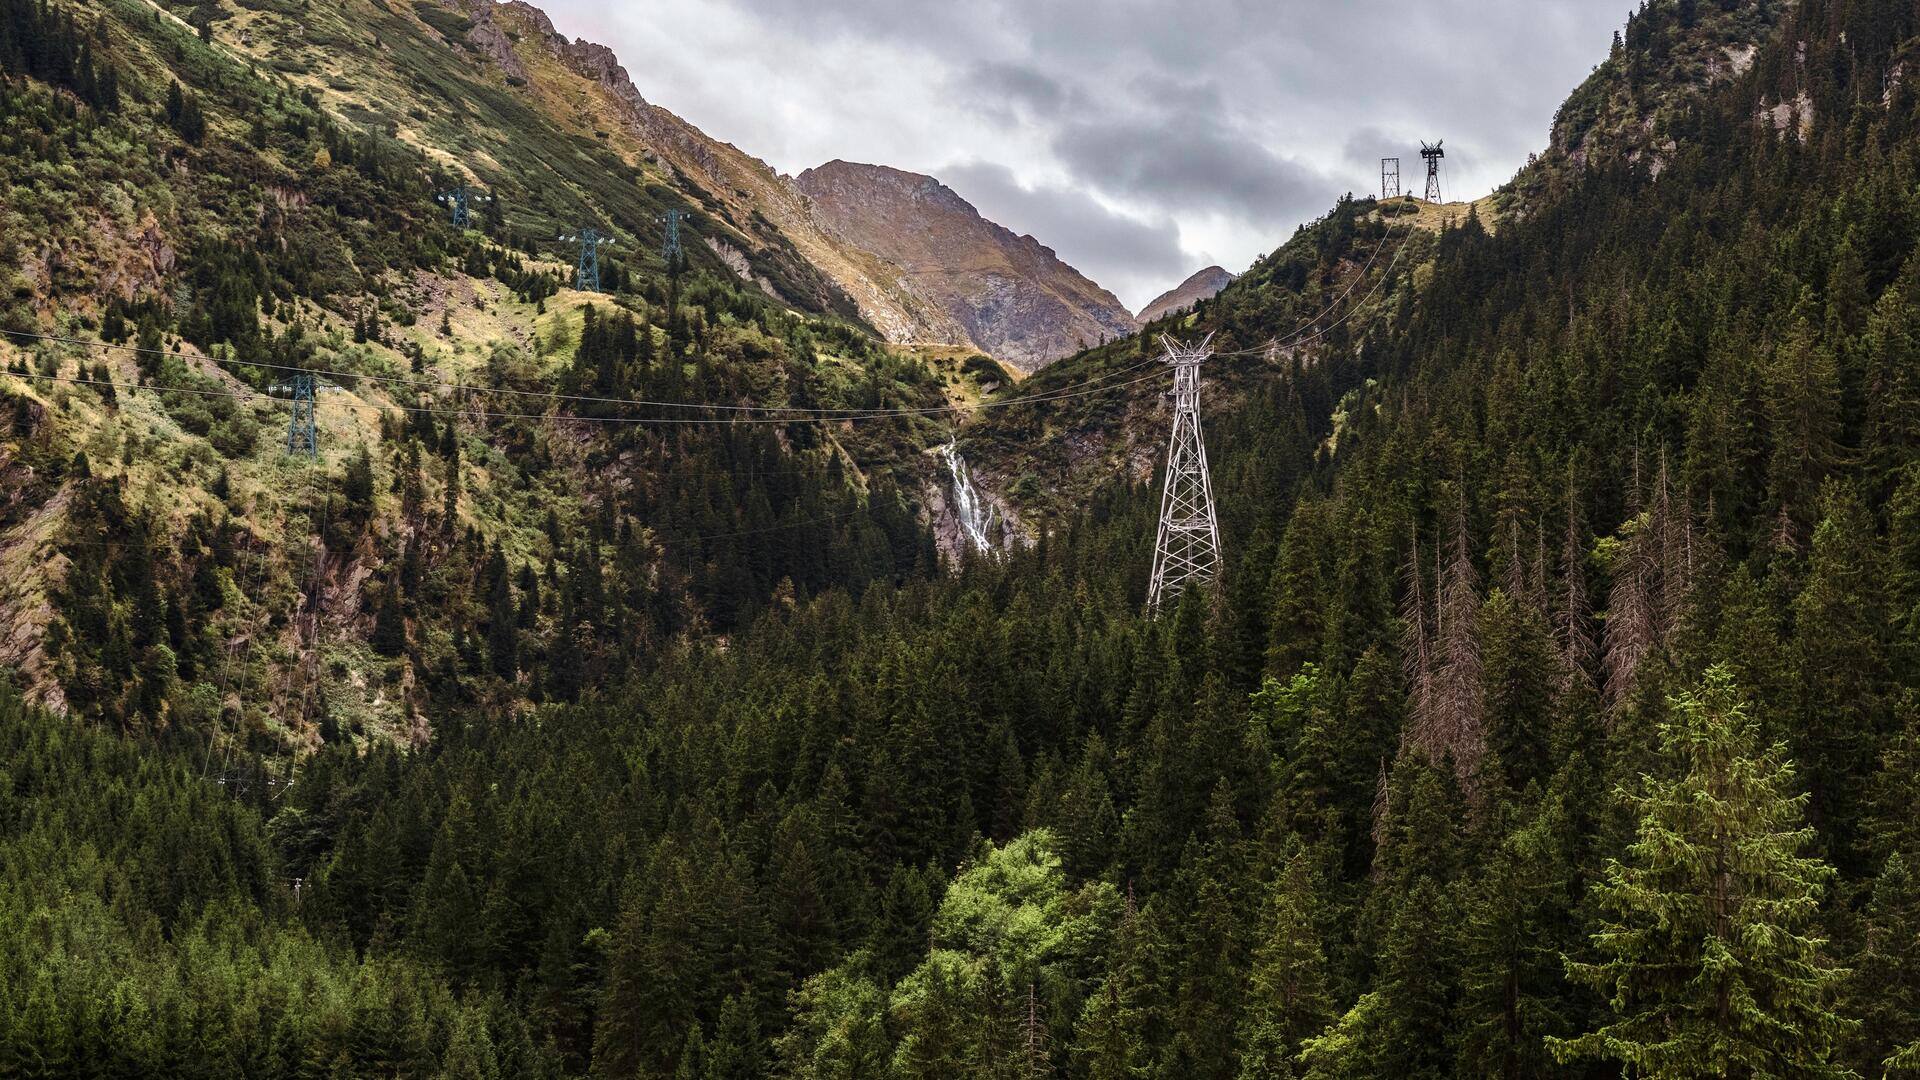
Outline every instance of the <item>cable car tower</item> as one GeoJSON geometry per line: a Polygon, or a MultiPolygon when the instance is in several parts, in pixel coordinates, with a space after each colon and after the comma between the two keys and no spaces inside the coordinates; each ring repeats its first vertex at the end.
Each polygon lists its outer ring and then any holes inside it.
{"type": "Polygon", "coordinates": [[[470,218],[470,203],[475,202],[492,202],[492,196],[463,183],[450,190],[437,195],[435,200],[448,207],[451,217],[451,223],[457,228],[463,229],[469,226],[470,218]]]}
{"type": "Polygon", "coordinates": [[[591,227],[583,227],[575,234],[563,234],[558,238],[563,242],[578,242],[579,251],[576,269],[575,289],[585,292],[602,292],[599,265],[599,248],[614,244],[614,238],[606,235],[591,227]]]}
{"type": "Polygon", "coordinates": [[[667,211],[657,219],[665,228],[662,249],[663,260],[670,272],[676,272],[678,261],[685,259],[681,239],[681,223],[688,216],[685,210],[674,208],[667,211]]]}
{"type": "Polygon", "coordinates": [[[1196,347],[1188,347],[1170,338],[1162,338],[1167,351],[1165,362],[1174,368],[1175,384],[1171,394],[1175,404],[1157,539],[1148,597],[1148,611],[1156,613],[1191,586],[1211,587],[1218,579],[1221,560],[1221,547],[1199,412],[1199,366],[1211,356],[1211,334],[1196,347]]]}
{"type": "Polygon", "coordinates": [[[1402,193],[1400,171],[1400,159],[1395,157],[1381,159],[1382,191],[1381,197],[1383,201],[1400,197],[1402,193]]]}
{"type": "Polygon", "coordinates": [[[304,454],[310,458],[317,458],[317,435],[315,423],[316,386],[314,377],[310,372],[295,373],[287,389],[293,406],[287,435],[286,450],[289,455],[304,454]]]}
{"type": "Polygon", "coordinates": [[[1427,178],[1425,194],[1425,201],[1436,204],[1441,202],[1440,163],[1444,158],[1444,140],[1440,140],[1429,147],[1423,140],[1420,153],[1427,166],[1427,178]]]}

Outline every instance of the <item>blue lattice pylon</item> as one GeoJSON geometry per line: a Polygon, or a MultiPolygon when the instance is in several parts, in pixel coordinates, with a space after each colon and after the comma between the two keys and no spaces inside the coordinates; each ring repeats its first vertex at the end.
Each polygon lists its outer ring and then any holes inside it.
{"type": "Polygon", "coordinates": [[[291,388],[292,410],[287,438],[287,451],[290,455],[303,453],[312,458],[317,458],[317,435],[315,423],[315,378],[306,372],[294,375],[291,388]]]}

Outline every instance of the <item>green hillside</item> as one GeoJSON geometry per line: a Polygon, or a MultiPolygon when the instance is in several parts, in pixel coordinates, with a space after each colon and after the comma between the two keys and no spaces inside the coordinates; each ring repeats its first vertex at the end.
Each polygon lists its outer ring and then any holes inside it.
{"type": "MultiPolygon", "coordinates": [[[[497,169],[542,197],[526,207],[507,181],[456,230],[435,197],[464,178],[379,126],[354,125],[283,73],[246,64],[215,37],[135,0],[116,0],[81,20],[30,4],[10,8],[9,42],[25,74],[0,87],[1,357],[10,424],[5,472],[6,658],[35,697],[129,731],[225,743],[284,762],[327,741],[424,740],[439,709],[480,700],[507,710],[577,695],[684,633],[731,632],[767,606],[931,567],[931,540],[915,520],[918,448],[936,441],[935,424],[914,416],[863,424],[714,423],[737,412],[619,404],[628,400],[865,409],[925,408],[965,389],[912,356],[890,354],[854,323],[791,309],[712,261],[710,251],[669,268],[641,244],[659,232],[652,174],[595,148],[536,151],[516,132],[500,138],[546,161],[583,160],[579,172],[497,169]],[[577,292],[567,245],[534,241],[589,211],[634,243],[604,256],[605,296],[577,292]],[[288,389],[297,370],[319,371],[318,460],[287,454],[288,389]]],[[[322,10],[300,21],[310,35],[332,25],[322,10]]],[[[545,132],[538,114],[519,108],[524,130],[545,132]]],[[[423,79],[447,64],[423,52],[423,79]]],[[[203,26],[211,8],[181,12],[203,26]]]]}
{"type": "MultiPolygon", "coordinates": [[[[434,167],[381,137],[348,136],[289,97],[262,150],[234,146],[245,71],[194,78],[176,107],[148,65],[197,39],[109,19],[108,47],[74,26],[65,67],[9,50],[39,9],[4,0],[3,87],[7,215],[106,267],[75,238],[121,182],[37,183],[33,169],[124,170],[133,203],[179,240],[173,275],[114,306],[129,342],[159,342],[164,355],[15,347],[6,527],[10,588],[42,580],[50,636],[36,686],[58,688],[65,715],[0,695],[0,1075],[763,1077],[1907,1077],[1920,1068],[1920,343],[1920,95],[1897,73],[1920,28],[1912,9],[1868,0],[1648,4],[1581,100],[1627,107],[1607,83],[1740,27],[1757,49],[1737,75],[1661,82],[1662,161],[1598,140],[1578,168],[1547,155],[1489,207],[1429,231],[1368,200],[1345,200],[1192,314],[1151,329],[1213,341],[1207,436],[1227,555],[1220,591],[1143,615],[1166,411],[1143,338],[1089,350],[1003,395],[1110,382],[1114,392],[987,410],[957,433],[977,471],[1021,508],[1035,544],[942,572],[905,462],[950,434],[944,420],[574,431],[607,402],[543,399],[540,420],[511,418],[507,392],[868,408],[940,401],[942,381],[831,317],[798,313],[719,274],[633,266],[616,297],[577,295],[495,225],[459,234],[431,219],[434,167]],[[329,460],[304,465],[273,449],[281,406],[185,393],[270,383],[272,355],[353,374],[320,405],[329,460]],[[272,252],[304,226],[347,249],[359,291],[300,288],[272,252]],[[441,310],[399,299],[429,277],[473,297],[441,310]],[[280,226],[253,194],[275,185],[311,192],[280,226]],[[1755,106],[1805,100],[1785,125],[1755,106]]],[[[10,329],[117,336],[40,239],[11,249],[10,329]]]]}

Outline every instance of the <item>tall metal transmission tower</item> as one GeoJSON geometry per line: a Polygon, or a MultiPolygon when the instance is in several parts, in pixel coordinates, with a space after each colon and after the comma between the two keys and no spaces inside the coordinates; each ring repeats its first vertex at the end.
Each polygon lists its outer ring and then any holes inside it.
{"type": "Polygon", "coordinates": [[[317,458],[317,436],[315,424],[315,380],[313,375],[308,373],[296,373],[293,378],[290,388],[292,411],[287,438],[287,453],[292,454],[304,453],[310,457],[317,458]]]}
{"type": "Polygon", "coordinates": [[[1431,203],[1438,203],[1442,202],[1439,170],[1441,161],[1444,157],[1443,145],[1445,140],[1441,140],[1430,146],[1422,142],[1421,156],[1425,159],[1427,167],[1427,176],[1425,200],[1431,203]]]}
{"type": "Polygon", "coordinates": [[[1198,347],[1189,347],[1171,339],[1162,339],[1168,352],[1164,361],[1173,367],[1176,382],[1171,393],[1175,404],[1154,560],[1148,596],[1148,610],[1157,612],[1191,586],[1210,586],[1217,580],[1222,553],[1199,412],[1199,366],[1211,356],[1209,335],[1198,347]]]}
{"type": "Polygon", "coordinates": [[[665,226],[662,251],[663,259],[671,272],[675,267],[677,260],[684,256],[680,232],[680,225],[687,215],[686,211],[676,208],[667,211],[657,219],[665,226]]]}
{"type": "Polygon", "coordinates": [[[436,196],[437,200],[449,208],[452,224],[457,228],[466,228],[470,221],[470,203],[491,201],[492,196],[479,191],[466,184],[462,184],[436,196]]]}
{"type": "Polygon", "coordinates": [[[1400,159],[1396,157],[1381,159],[1382,199],[1398,198],[1402,193],[1400,173],[1400,159]]]}
{"type": "Polygon", "coordinates": [[[591,227],[583,227],[574,235],[561,235],[560,240],[567,242],[578,241],[579,251],[576,269],[575,289],[586,292],[602,292],[599,265],[599,248],[614,244],[614,239],[591,227]]]}

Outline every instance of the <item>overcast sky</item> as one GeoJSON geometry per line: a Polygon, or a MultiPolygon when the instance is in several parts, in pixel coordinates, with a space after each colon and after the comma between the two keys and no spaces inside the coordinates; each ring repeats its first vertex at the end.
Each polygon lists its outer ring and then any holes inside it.
{"type": "Polygon", "coordinates": [[[614,47],[643,96],[790,174],[839,157],[937,175],[991,219],[1033,235],[1135,308],[1210,262],[1238,272],[1347,192],[1377,192],[1381,156],[1400,156],[1405,187],[1422,188],[1419,139],[1446,139],[1446,197],[1479,197],[1498,185],[1545,143],[1552,114],[1564,97],[1603,58],[1631,0],[656,0],[545,0],[558,30],[614,47]]]}

